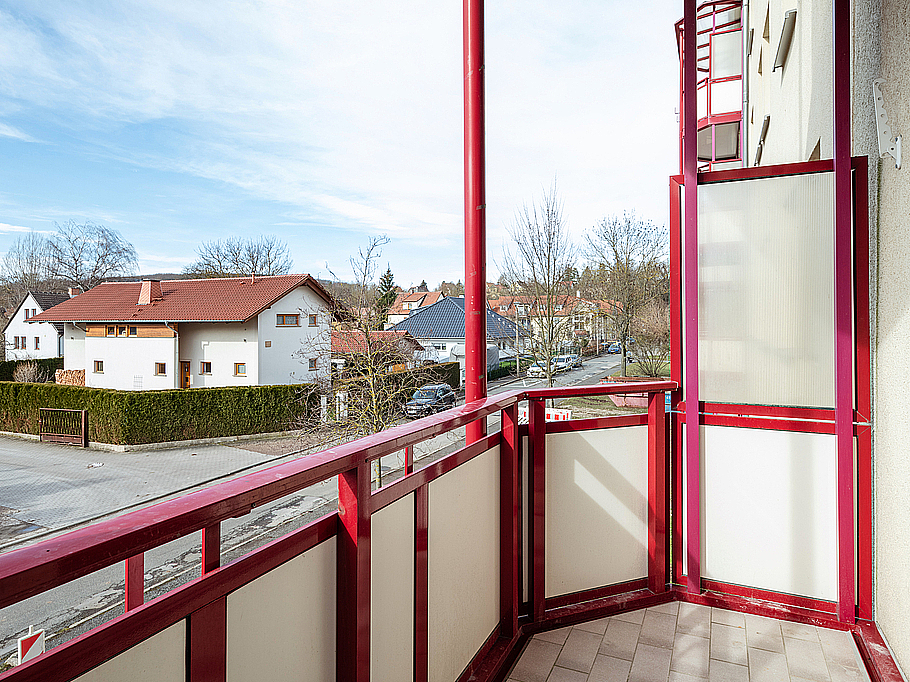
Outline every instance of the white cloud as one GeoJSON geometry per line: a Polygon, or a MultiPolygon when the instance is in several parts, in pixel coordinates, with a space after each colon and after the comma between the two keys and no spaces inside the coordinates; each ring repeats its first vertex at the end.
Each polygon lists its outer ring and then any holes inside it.
{"type": "Polygon", "coordinates": [[[7,223],[0,223],[0,233],[29,233],[34,232],[38,234],[53,234],[53,231],[49,230],[36,230],[32,228],[23,226],[6,224],[7,223]]]}

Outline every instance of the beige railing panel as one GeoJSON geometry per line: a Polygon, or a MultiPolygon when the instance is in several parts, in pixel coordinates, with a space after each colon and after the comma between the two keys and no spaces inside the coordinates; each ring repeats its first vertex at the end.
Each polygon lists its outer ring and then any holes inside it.
{"type": "Polygon", "coordinates": [[[185,682],[186,634],[185,621],[180,621],[78,678],[73,682],[185,682]]]}
{"type": "Polygon", "coordinates": [[[647,577],[647,426],[608,429],[547,435],[546,454],[546,597],[551,597],[640,578],[647,577]]]}

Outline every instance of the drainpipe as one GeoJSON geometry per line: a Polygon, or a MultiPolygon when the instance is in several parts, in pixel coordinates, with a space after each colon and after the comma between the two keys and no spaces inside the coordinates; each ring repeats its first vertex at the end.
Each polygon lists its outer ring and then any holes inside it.
{"type": "MultiPolygon", "coordinates": [[[[464,83],[464,170],[465,192],[465,379],[466,403],[487,397],[486,365],[486,337],[485,186],[484,85],[483,0],[463,0],[464,83]]],[[[487,422],[483,419],[467,424],[466,445],[475,442],[485,435],[487,422]]]]}

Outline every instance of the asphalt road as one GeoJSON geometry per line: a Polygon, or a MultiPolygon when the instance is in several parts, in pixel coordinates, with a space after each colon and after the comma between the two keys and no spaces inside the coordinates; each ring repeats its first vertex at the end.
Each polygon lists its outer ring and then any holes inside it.
{"type": "MultiPolygon", "coordinates": [[[[0,437],[0,469],[6,472],[0,485],[0,552],[101,519],[300,456],[293,452],[276,456],[245,449],[243,443],[122,453],[104,452],[0,437]]],[[[28,632],[29,625],[45,629],[48,649],[123,613],[124,567],[117,564],[0,611],[0,667],[15,650],[16,638],[28,632]]],[[[337,482],[333,479],[255,510],[249,515],[222,523],[222,562],[226,563],[326,513],[337,505],[337,482]]],[[[201,536],[200,532],[145,553],[147,600],[199,575],[201,536]]],[[[620,360],[615,354],[586,360],[584,367],[556,376],[555,385],[591,385],[615,370],[620,360]]],[[[417,459],[442,457],[463,444],[463,428],[424,442],[415,449],[417,459]]],[[[488,390],[491,395],[524,387],[545,387],[545,380],[521,379],[491,382],[488,390]]],[[[401,475],[402,457],[394,454],[381,460],[384,477],[395,478],[401,475]]],[[[499,415],[488,418],[488,431],[499,430],[499,415]]]]}

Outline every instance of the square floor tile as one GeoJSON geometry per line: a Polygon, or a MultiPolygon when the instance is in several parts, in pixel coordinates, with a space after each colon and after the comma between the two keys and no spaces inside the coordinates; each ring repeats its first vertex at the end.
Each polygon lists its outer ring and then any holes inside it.
{"type": "Polygon", "coordinates": [[[746,646],[746,633],[744,628],[735,627],[714,622],[711,627],[710,655],[712,659],[720,660],[739,665],[748,665],[746,646]]]}
{"type": "Polygon", "coordinates": [[[534,638],[557,644],[561,646],[563,645],[572,629],[571,627],[567,627],[538,633],[534,635],[534,638]]]}
{"type": "Polygon", "coordinates": [[[510,674],[510,678],[518,682],[546,682],[548,676],[561,651],[560,645],[533,638],[528,641],[525,648],[510,674]]]}
{"type": "Polygon", "coordinates": [[[675,615],[654,611],[649,609],[645,616],[641,629],[641,633],[639,639],[640,643],[668,648],[672,648],[675,635],[677,619],[675,615]]]}
{"type": "Polygon", "coordinates": [[[609,622],[609,618],[598,619],[576,625],[575,628],[598,634],[602,636],[605,632],[609,622]]]}
{"type": "Polygon", "coordinates": [[[642,624],[647,609],[639,609],[637,610],[620,613],[610,617],[611,620],[621,620],[638,624],[642,624]]]}
{"type": "Polygon", "coordinates": [[[588,677],[588,682],[626,682],[628,678],[632,664],[630,660],[624,660],[610,656],[598,655],[595,660],[594,665],[588,677]]]}
{"type": "Polygon", "coordinates": [[[788,621],[780,621],[780,626],[782,634],[785,638],[801,639],[811,641],[818,641],[818,636],[815,627],[807,624],[788,621]]]}
{"type": "Polygon", "coordinates": [[[587,682],[588,678],[587,674],[564,668],[558,667],[554,667],[550,675],[547,679],[547,682],[587,682]]]}
{"type": "Polygon", "coordinates": [[[712,622],[714,622],[736,627],[745,628],[745,617],[743,613],[717,608],[712,608],[712,622]]]}
{"type": "Polygon", "coordinates": [[[828,682],[830,678],[827,666],[820,642],[818,640],[812,641],[785,637],[784,639],[787,661],[791,676],[798,677],[817,682],[828,682]]]}
{"type": "MultiPolygon", "coordinates": [[[[710,663],[709,674],[708,678],[710,682],[749,682],[749,668],[744,665],[738,665],[724,661],[711,659],[710,663]]],[[[780,681],[785,682],[785,680],[780,681]]]]}
{"type": "Polygon", "coordinates": [[[782,653],[749,647],[748,651],[750,682],[785,682],[790,679],[786,656],[782,653]]]}
{"type": "Polygon", "coordinates": [[[566,641],[556,661],[557,666],[582,672],[587,674],[591,669],[602,642],[602,636],[597,634],[573,628],[566,641]]]}
{"type": "Polygon", "coordinates": [[[745,616],[747,643],[747,647],[761,649],[778,653],[784,653],[783,640],[779,622],[773,619],[747,614],[745,616]]]}
{"type": "Polygon", "coordinates": [[[711,613],[711,607],[704,606],[696,604],[683,603],[679,604],[678,618],[677,623],[677,631],[687,634],[700,636],[706,638],[710,636],[711,613]]]}
{"type": "Polygon", "coordinates": [[[641,630],[641,626],[635,623],[611,619],[599,649],[599,653],[605,655],[630,661],[633,659],[641,630]]]}
{"type": "Polygon", "coordinates": [[[671,670],[676,671],[703,678],[708,677],[710,643],[708,639],[695,635],[684,634],[677,632],[673,648],[671,660],[671,670]]]}
{"type": "Polygon", "coordinates": [[[668,679],[670,669],[671,649],[651,646],[646,644],[639,644],[632,665],[628,682],[657,682],[668,679]]]}

